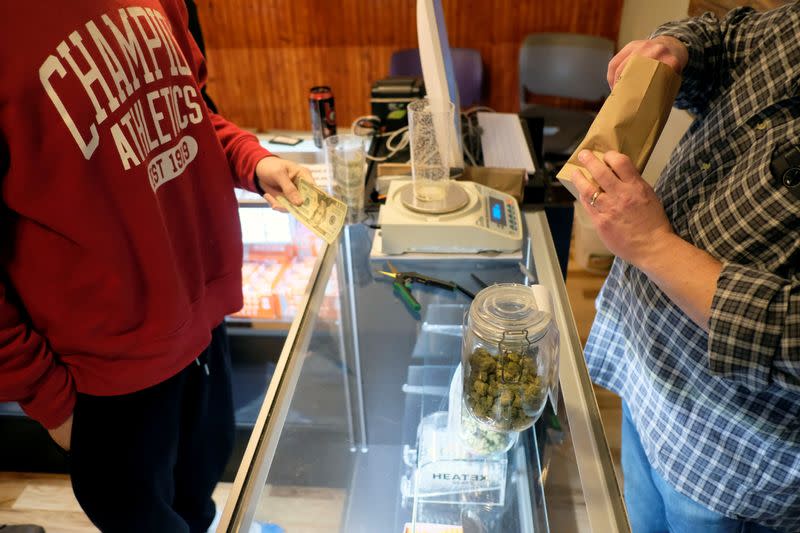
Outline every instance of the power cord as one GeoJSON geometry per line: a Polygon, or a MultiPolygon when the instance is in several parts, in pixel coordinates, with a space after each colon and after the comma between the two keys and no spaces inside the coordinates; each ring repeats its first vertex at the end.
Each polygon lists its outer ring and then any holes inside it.
{"type": "MultiPolygon", "coordinates": [[[[378,133],[381,121],[380,117],[373,115],[365,115],[355,119],[351,126],[352,134],[366,136],[370,135],[376,138],[386,137],[385,145],[388,151],[387,155],[380,157],[375,157],[367,154],[366,158],[371,161],[380,162],[385,162],[407,148],[411,144],[407,126],[391,132],[383,133],[378,133]]],[[[482,111],[489,112],[496,112],[492,108],[485,106],[475,106],[461,111],[462,121],[463,154],[473,166],[477,166],[482,159],[482,153],[480,139],[482,130],[477,123],[477,113],[482,111]]]]}
{"type": "Polygon", "coordinates": [[[461,111],[462,125],[463,153],[467,160],[474,166],[478,166],[480,161],[482,161],[481,135],[483,131],[477,123],[477,113],[481,111],[495,112],[495,110],[486,106],[474,106],[474,107],[461,111]]]}
{"type": "Polygon", "coordinates": [[[385,145],[388,151],[387,155],[380,157],[375,157],[368,154],[365,156],[369,160],[379,162],[384,162],[391,158],[399,152],[405,149],[409,145],[408,126],[399,129],[391,132],[383,133],[378,133],[380,118],[374,115],[366,115],[355,119],[351,127],[353,134],[360,135],[371,135],[376,138],[385,137],[386,139],[385,145]]]}

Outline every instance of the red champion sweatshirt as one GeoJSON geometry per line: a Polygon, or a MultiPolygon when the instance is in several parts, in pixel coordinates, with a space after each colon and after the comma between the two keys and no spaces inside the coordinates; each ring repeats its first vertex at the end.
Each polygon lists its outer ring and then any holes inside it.
{"type": "Polygon", "coordinates": [[[0,17],[0,369],[0,401],[18,401],[28,415],[50,428],[60,425],[72,412],[77,391],[94,395],[126,394],[151,386],[179,372],[208,345],[211,329],[242,306],[241,283],[242,246],[234,185],[252,190],[256,163],[268,155],[255,138],[206,108],[199,91],[205,77],[204,60],[187,30],[187,16],[182,0],[83,0],[79,2],[17,2],[0,17]]]}

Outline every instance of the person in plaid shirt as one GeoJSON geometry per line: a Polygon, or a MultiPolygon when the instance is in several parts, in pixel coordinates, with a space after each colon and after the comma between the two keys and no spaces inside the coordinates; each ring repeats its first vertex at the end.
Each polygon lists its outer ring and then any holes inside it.
{"type": "Polygon", "coordinates": [[[597,314],[585,351],[592,379],[618,393],[624,401],[622,458],[627,508],[634,532],[676,531],[681,532],[800,531],[800,189],[796,183],[800,164],[785,155],[800,148],[800,2],[761,14],[748,8],[734,9],[721,21],[711,14],[661,26],[649,40],[628,43],[609,63],[609,82],[612,86],[631,54],[659,59],[684,76],[676,106],[692,111],[697,118],[679,143],[655,188],[648,186],[626,156],[610,151],[600,159],[587,152],[581,155],[596,184],[575,173],[574,181],[601,239],[617,257],[597,301],[597,314]]]}

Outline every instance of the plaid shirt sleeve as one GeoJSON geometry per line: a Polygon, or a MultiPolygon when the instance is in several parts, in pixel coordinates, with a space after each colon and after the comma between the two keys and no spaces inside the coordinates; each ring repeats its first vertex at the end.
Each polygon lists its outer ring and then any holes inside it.
{"type": "Polygon", "coordinates": [[[747,30],[760,15],[751,8],[744,7],[731,10],[721,21],[711,12],[698,17],[665,24],[656,29],[651,38],[663,35],[674,37],[680,41],[688,48],[689,60],[682,74],[683,80],[680,92],[676,100],[676,107],[687,110],[697,115],[702,114],[717,94],[725,79],[731,76],[735,68],[753,47],[754,33],[747,30]]]}
{"type": "MultiPolygon", "coordinates": [[[[710,369],[716,374],[741,383],[753,391],[762,390],[773,383],[800,392],[800,282],[788,280],[750,266],[725,263],[716,287],[709,327],[708,353],[710,369]]],[[[766,15],[749,8],[738,8],[731,11],[721,20],[711,13],[694,18],[662,25],[651,36],[670,35],[686,45],[689,56],[676,106],[688,109],[696,114],[703,114],[723,89],[731,84],[745,67],[747,55],[759,44],[758,40],[763,37],[763,26],[768,25],[771,19],[763,19],[766,15]]]]}
{"type": "Polygon", "coordinates": [[[773,383],[800,393],[800,280],[790,281],[769,273],[749,267],[732,264],[724,264],[712,303],[708,345],[710,369],[721,376],[740,382],[752,390],[761,390],[773,383]]]}

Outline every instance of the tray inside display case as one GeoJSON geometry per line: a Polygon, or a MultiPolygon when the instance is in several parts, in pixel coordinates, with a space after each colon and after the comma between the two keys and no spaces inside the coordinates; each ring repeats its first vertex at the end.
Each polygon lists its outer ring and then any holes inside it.
{"type": "MultiPolygon", "coordinates": [[[[229,317],[229,323],[237,325],[254,325],[264,326],[270,323],[287,328],[298,311],[315,265],[325,243],[287,213],[275,211],[265,205],[246,206],[239,209],[244,254],[242,271],[244,307],[229,317]]],[[[334,284],[325,296],[320,313],[327,316],[335,312],[336,288],[334,284]]]]}

